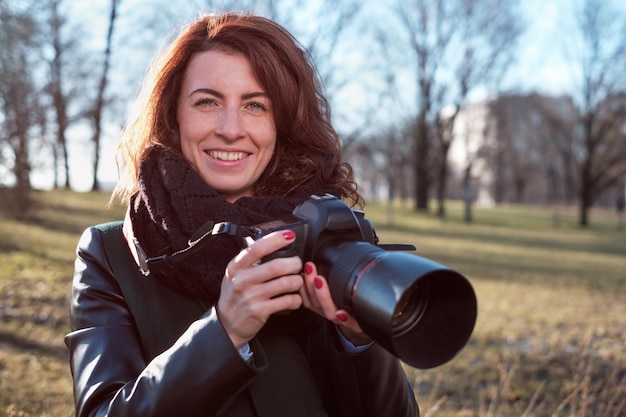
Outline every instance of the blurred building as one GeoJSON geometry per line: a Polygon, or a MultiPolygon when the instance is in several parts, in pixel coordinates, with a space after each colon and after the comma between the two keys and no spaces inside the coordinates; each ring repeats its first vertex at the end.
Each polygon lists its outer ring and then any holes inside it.
{"type": "Polygon", "coordinates": [[[473,199],[477,204],[488,205],[503,203],[530,203],[534,204],[571,202],[575,197],[573,181],[573,161],[569,160],[571,154],[562,150],[572,148],[567,146],[572,137],[576,112],[570,100],[564,97],[549,97],[536,94],[526,95],[511,95],[493,95],[482,101],[469,103],[463,106],[454,123],[454,138],[449,153],[451,172],[450,193],[452,198],[463,198],[463,178],[470,178],[473,199]]]}

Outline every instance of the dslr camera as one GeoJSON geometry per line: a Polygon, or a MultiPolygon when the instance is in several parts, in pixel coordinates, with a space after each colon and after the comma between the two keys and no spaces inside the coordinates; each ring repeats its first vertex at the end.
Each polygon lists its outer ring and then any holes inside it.
{"type": "Polygon", "coordinates": [[[431,260],[405,252],[416,248],[410,245],[381,245],[371,224],[362,211],[352,209],[332,194],[321,196],[314,195],[294,209],[292,218],[252,226],[249,230],[254,240],[276,230],[293,230],[297,237],[291,245],[268,256],[264,261],[279,257],[298,256],[305,262],[312,260],[327,279],[332,297],[337,306],[352,313],[365,333],[390,352],[411,366],[423,369],[436,367],[452,359],[464,346],[470,338],[477,317],[477,301],[472,286],[463,275],[431,260]]]}

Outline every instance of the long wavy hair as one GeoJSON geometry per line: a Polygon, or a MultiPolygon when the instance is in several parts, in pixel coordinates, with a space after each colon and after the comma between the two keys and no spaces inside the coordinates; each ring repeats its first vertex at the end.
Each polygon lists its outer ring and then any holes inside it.
{"type": "Polygon", "coordinates": [[[138,189],[138,173],[141,162],[153,147],[162,147],[175,152],[181,152],[176,106],[187,67],[194,54],[212,50],[241,53],[248,59],[256,77],[271,99],[277,134],[275,152],[264,172],[255,185],[254,194],[262,196],[286,196],[313,177],[320,176],[324,183],[338,188],[353,205],[363,205],[350,165],[342,161],[340,140],[330,121],[330,109],[318,74],[310,56],[292,35],[277,23],[262,17],[249,14],[224,13],[216,15],[204,15],[183,29],[161,56],[153,62],[145,79],[135,112],[122,131],[117,156],[120,177],[112,197],[126,203],[138,189]]]}

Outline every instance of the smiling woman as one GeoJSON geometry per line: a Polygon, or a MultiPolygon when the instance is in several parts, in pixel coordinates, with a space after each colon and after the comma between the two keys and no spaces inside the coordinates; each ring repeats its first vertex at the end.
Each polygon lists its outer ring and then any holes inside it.
{"type": "Polygon", "coordinates": [[[325,278],[318,273],[317,265],[283,250],[296,242],[295,230],[278,230],[249,243],[235,233],[212,236],[187,253],[188,243],[217,223],[249,226],[283,219],[312,195],[332,194],[358,205],[361,201],[350,166],[341,160],[341,148],[312,62],[293,37],[280,26],[263,17],[241,14],[206,15],[184,29],[150,71],[138,109],[122,133],[119,151],[122,173],[113,196],[129,204],[125,221],[86,229],[78,246],[71,311],[72,332],[65,339],[70,352],[77,415],[124,416],[369,416],[417,416],[417,404],[399,359],[372,341],[349,311],[336,307],[325,278]],[[160,261],[158,269],[145,259],[160,261]],[[268,259],[280,250],[285,256],[268,259]]]}

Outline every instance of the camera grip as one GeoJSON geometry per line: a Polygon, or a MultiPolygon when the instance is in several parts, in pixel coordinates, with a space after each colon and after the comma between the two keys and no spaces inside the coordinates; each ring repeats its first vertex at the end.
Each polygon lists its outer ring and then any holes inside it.
{"type": "Polygon", "coordinates": [[[264,263],[277,258],[284,258],[288,257],[297,256],[298,252],[297,247],[294,241],[284,248],[274,252],[270,254],[263,258],[262,258],[261,262],[264,263]]]}

